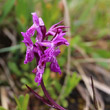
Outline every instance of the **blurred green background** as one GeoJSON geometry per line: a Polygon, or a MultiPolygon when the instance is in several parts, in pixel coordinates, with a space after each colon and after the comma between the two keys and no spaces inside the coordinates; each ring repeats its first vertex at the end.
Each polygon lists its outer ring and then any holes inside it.
{"type": "MultiPolygon", "coordinates": [[[[37,91],[39,94],[43,96],[43,93],[40,86],[38,87],[34,81],[35,75],[31,72],[36,66],[35,60],[30,63],[24,65],[24,62],[26,49],[25,45],[21,42],[23,38],[21,35],[21,32],[25,32],[32,24],[32,17],[31,13],[36,12],[40,18],[41,15],[47,29],[48,30],[50,26],[64,19],[64,6],[62,0],[0,0],[0,66],[0,89],[5,88],[5,90],[9,90],[9,93],[6,94],[9,100],[8,105],[8,109],[13,110],[16,108],[18,110],[27,110],[26,107],[22,108],[23,100],[27,108],[27,105],[29,110],[33,110],[35,109],[41,110],[43,105],[45,110],[49,108],[41,103],[34,101],[38,99],[32,100],[34,97],[29,98],[34,102],[33,106],[38,106],[35,108],[31,108],[32,104],[27,104],[29,96],[22,96],[26,93],[27,89],[25,85],[26,84],[37,91]],[[10,76],[12,79],[12,83],[14,83],[14,87],[10,85],[10,76]],[[16,98],[10,95],[12,91],[16,98]],[[8,78],[7,73],[7,69],[9,77],[8,78]],[[20,96],[19,98],[15,96],[20,96]],[[15,102],[16,99],[16,104],[15,102]],[[40,107],[39,104],[40,103],[40,107]]],[[[92,63],[99,66],[105,70],[110,71],[110,30],[109,32],[110,26],[110,0],[67,0],[67,6],[69,10],[70,19],[71,39],[70,45],[71,51],[71,75],[66,75],[67,53],[68,47],[61,46],[61,53],[58,57],[58,61],[62,71],[62,75],[61,76],[55,73],[50,71],[48,64],[44,75],[43,76],[46,87],[49,92],[54,100],[56,100],[61,105],[65,107],[69,107],[70,102],[69,101],[69,95],[73,93],[75,88],[82,79],[80,75],[74,65],[74,61],[72,59],[76,59],[75,63],[76,62],[85,62],[86,56],[94,61],[94,60],[98,58],[100,60],[92,63]],[[57,99],[61,93],[61,89],[65,78],[67,78],[67,82],[65,86],[64,90],[59,100],[57,99]],[[105,60],[109,60],[108,62],[105,60]]],[[[0,104],[3,106],[2,102],[2,98],[0,104]]],[[[1,110],[5,110],[1,107],[0,109],[1,110]]],[[[65,37],[68,39],[68,36],[65,37]]],[[[89,63],[91,62],[87,62],[87,64],[89,63]]],[[[77,109],[80,110],[82,109],[77,109]]]]}

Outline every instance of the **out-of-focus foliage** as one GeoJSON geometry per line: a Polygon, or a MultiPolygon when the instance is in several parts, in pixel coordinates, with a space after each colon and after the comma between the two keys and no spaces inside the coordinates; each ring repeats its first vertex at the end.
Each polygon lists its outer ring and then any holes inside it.
{"type": "Polygon", "coordinates": [[[8,0],[7,0],[5,4],[3,5],[2,10],[2,14],[0,18],[0,24],[2,22],[5,17],[6,17],[13,7],[14,5],[15,0],[10,0],[12,1],[8,0]]]}
{"type": "Polygon", "coordinates": [[[7,110],[1,106],[0,105],[0,110],[7,110]]]}
{"type": "MultiPolygon", "coordinates": [[[[61,95],[60,102],[59,100],[60,104],[61,104],[65,107],[69,106],[68,105],[68,101],[66,99],[70,94],[71,92],[72,94],[72,90],[76,87],[79,82],[81,78],[77,76],[77,74],[75,71],[72,75],[68,75],[67,78],[67,84],[65,85],[65,89],[64,89],[62,94],[61,95]]],[[[57,89],[60,90],[60,87],[57,89]]],[[[59,92],[60,92],[60,91],[59,90],[59,92]]]]}
{"type": "Polygon", "coordinates": [[[20,95],[18,99],[15,95],[15,99],[17,104],[16,110],[27,110],[29,99],[29,95],[27,93],[25,96],[21,95],[20,95]]]}
{"type": "Polygon", "coordinates": [[[16,3],[15,9],[16,19],[18,23],[19,24],[17,28],[20,33],[22,31],[20,30],[25,31],[26,31],[26,27],[31,24],[29,23],[32,23],[31,18],[31,14],[30,13],[34,11],[34,6],[33,1],[27,0],[17,0],[16,3]]]}

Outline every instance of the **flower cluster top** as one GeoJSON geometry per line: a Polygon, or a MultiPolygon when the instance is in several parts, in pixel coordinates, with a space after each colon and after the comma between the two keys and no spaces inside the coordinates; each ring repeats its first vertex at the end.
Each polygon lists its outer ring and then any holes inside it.
{"type": "Polygon", "coordinates": [[[36,82],[37,82],[39,86],[46,66],[47,61],[48,62],[51,62],[50,67],[51,71],[55,72],[59,72],[60,75],[61,73],[61,71],[57,61],[56,56],[58,56],[60,52],[59,46],[62,45],[69,45],[69,44],[65,38],[62,37],[64,36],[66,31],[62,30],[67,27],[62,25],[58,26],[58,25],[62,23],[62,21],[58,23],[53,25],[47,32],[46,29],[46,28],[42,19],[43,18],[38,18],[37,14],[36,13],[32,13],[33,21],[33,25],[25,32],[21,32],[21,33],[24,38],[25,39],[21,42],[24,42],[27,48],[26,55],[25,59],[24,64],[28,64],[27,63],[32,61],[34,58],[35,57],[37,62],[37,66],[36,67],[32,72],[36,74],[35,81],[36,82]],[[37,30],[36,40],[35,45],[32,41],[31,38],[31,36],[32,38],[37,30]],[[48,40],[49,35],[54,37],[50,40],[48,40]]]}

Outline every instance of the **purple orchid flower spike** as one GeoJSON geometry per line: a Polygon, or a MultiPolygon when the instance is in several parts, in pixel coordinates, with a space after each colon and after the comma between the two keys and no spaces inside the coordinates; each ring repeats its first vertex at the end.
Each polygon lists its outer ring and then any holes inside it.
{"type": "Polygon", "coordinates": [[[42,19],[43,18],[39,18],[36,13],[32,13],[33,23],[33,25],[24,33],[25,32],[21,32],[21,33],[24,38],[25,39],[21,42],[24,42],[27,48],[26,55],[24,62],[24,64],[28,64],[27,63],[32,61],[35,57],[36,59],[36,66],[34,70],[32,71],[35,75],[36,73],[35,82],[39,85],[41,84],[42,89],[45,95],[48,100],[40,96],[35,92],[28,86],[27,87],[35,96],[49,106],[55,108],[59,110],[67,110],[65,109],[59,105],[55,103],[55,101],[51,98],[46,89],[43,82],[43,78],[42,77],[46,67],[46,63],[49,62],[50,62],[50,67],[51,71],[58,72],[60,74],[61,74],[61,70],[56,58],[60,53],[59,45],[64,45],[68,46],[69,45],[68,41],[62,36],[65,36],[66,31],[62,30],[69,27],[63,26],[57,26],[63,22],[64,21],[58,22],[60,23],[54,24],[46,33],[46,28],[44,23],[42,19]],[[35,33],[35,31],[37,31],[36,40],[35,44],[32,42],[31,37],[33,37],[35,33]],[[54,37],[50,40],[48,40],[49,35],[53,36],[54,37]]]}

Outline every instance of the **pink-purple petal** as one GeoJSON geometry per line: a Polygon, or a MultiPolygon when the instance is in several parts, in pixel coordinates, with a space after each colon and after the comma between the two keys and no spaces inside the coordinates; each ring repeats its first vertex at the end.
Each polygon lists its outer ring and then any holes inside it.
{"type": "Polygon", "coordinates": [[[31,12],[33,20],[33,24],[39,25],[39,19],[36,13],[37,12],[33,12],[32,14],[31,12]]]}
{"type": "Polygon", "coordinates": [[[26,56],[24,62],[24,64],[28,64],[27,63],[32,61],[34,58],[34,56],[33,47],[27,47],[26,56]]]}

